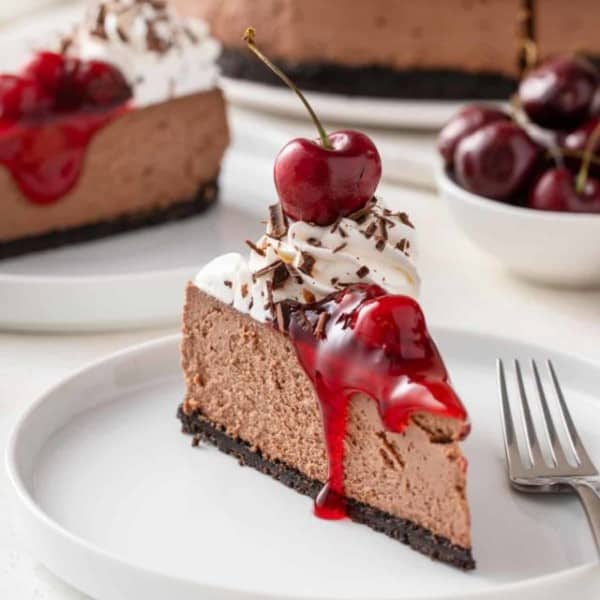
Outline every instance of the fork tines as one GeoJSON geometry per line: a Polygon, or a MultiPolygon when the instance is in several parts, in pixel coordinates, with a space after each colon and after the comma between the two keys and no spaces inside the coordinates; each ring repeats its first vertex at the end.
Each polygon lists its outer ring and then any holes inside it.
{"type": "Polygon", "coordinates": [[[517,433],[519,426],[513,415],[515,411],[510,400],[507,383],[507,378],[503,361],[498,359],[498,381],[500,391],[506,454],[511,479],[526,479],[536,477],[556,477],[578,475],[593,475],[598,474],[581,441],[569,411],[555,370],[551,361],[547,361],[548,377],[552,384],[556,401],[555,412],[559,425],[555,423],[538,365],[535,360],[531,360],[531,368],[536,392],[533,399],[528,398],[521,365],[518,360],[514,360],[514,370],[520,403],[521,425],[520,430],[523,442],[519,444],[517,433]],[[533,414],[538,408],[541,417],[536,424],[533,414]],[[557,428],[562,430],[564,444],[562,443],[557,428]],[[542,442],[548,451],[546,457],[542,451],[542,442]],[[521,457],[526,456],[525,462],[521,457]]]}

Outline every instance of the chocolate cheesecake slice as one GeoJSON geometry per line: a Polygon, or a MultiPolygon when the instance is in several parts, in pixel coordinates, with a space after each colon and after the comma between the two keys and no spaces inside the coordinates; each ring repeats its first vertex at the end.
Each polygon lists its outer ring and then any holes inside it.
{"type": "Polygon", "coordinates": [[[16,75],[0,75],[0,192],[3,204],[3,217],[0,221],[0,259],[96,238],[195,215],[206,209],[217,198],[217,181],[222,158],[229,141],[224,98],[216,85],[218,44],[209,36],[205,23],[178,16],[161,0],[115,0],[92,3],[84,20],[60,40],[59,49],[37,52],[16,75]]]}
{"type": "Polygon", "coordinates": [[[469,432],[468,415],[451,385],[440,355],[426,328],[422,312],[414,298],[419,283],[413,260],[416,248],[413,224],[405,213],[392,210],[377,198],[364,208],[329,227],[298,221],[288,223],[277,204],[271,208],[267,233],[251,247],[249,260],[235,253],[222,256],[205,266],[187,287],[181,353],[187,392],[178,413],[184,432],[214,445],[248,465],[315,499],[314,514],[325,519],[348,517],[404,543],[430,557],[466,570],[474,568],[471,546],[469,510],[466,495],[466,461],[458,444],[469,432]]]}

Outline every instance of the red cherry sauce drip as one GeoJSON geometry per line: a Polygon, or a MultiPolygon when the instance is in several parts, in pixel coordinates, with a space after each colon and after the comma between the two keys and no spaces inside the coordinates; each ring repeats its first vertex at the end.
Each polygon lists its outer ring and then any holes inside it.
{"type": "Polygon", "coordinates": [[[80,174],[88,145],[95,134],[127,109],[126,103],[131,97],[131,90],[120,72],[111,65],[97,61],[84,61],[49,52],[38,53],[19,75],[0,75],[0,163],[8,169],[24,195],[35,204],[47,204],[56,201],[73,188],[80,174]]]}
{"type": "Polygon", "coordinates": [[[315,501],[315,515],[328,519],[340,519],[346,516],[344,481],[344,449],[349,401],[353,394],[361,391],[376,402],[385,428],[392,432],[403,432],[413,413],[426,412],[464,422],[463,436],[469,431],[467,414],[458,397],[451,387],[448,374],[435,344],[428,332],[423,314],[417,302],[410,297],[389,295],[378,286],[357,284],[312,305],[289,304],[288,332],[302,365],[314,385],[320,403],[329,465],[328,481],[315,501]]]}

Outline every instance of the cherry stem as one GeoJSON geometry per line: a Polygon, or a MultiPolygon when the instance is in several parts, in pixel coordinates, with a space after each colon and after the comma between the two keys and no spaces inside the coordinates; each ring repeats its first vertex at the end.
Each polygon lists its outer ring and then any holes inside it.
{"type": "MultiPolygon", "coordinates": [[[[585,158],[585,154],[583,151],[560,148],[560,156],[568,156],[581,159],[585,158]]],[[[600,156],[592,153],[590,156],[590,161],[591,165],[600,165],[600,156]]],[[[555,155],[550,152],[546,152],[545,156],[550,159],[555,158],[555,155]]]]}
{"type": "Polygon", "coordinates": [[[316,127],[323,147],[327,149],[334,149],[328,138],[327,134],[316,114],[300,90],[288,76],[275,65],[259,50],[255,44],[255,39],[256,33],[253,27],[248,27],[245,32],[243,38],[250,50],[276,75],[291,89],[296,93],[307,110],[313,122],[316,127]]]}
{"type": "Polygon", "coordinates": [[[575,187],[577,193],[582,193],[584,189],[588,176],[590,165],[592,161],[595,146],[600,139],[600,123],[598,123],[592,132],[585,147],[581,166],[576,178],[576,183],[575,187]]]}

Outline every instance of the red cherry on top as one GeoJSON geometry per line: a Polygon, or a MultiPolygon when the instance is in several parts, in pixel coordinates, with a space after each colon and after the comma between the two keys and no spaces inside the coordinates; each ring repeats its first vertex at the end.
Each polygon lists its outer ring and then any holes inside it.
{"type": "Polygon", "coordinates": [[[542,175],[530,191],[528,202],[528,207],[540,210],[564,212],[579,212],[600,213],[600,181],[594,178],[587,177],[581,191],[577,191],[575,175],[566,168],[555,168],[547,171],[542,175]]]}
{"type": "Polygon", "coordinates": [[[458,183],[469,191],[492,199],[508,201],[521,191],[532,177],[540,155],[540,149],[521,127],[511,121],[497,121],[484,126],[462,139],[457,146],[455,158],[455,173],[458,183]]]}
{"type": "Polygon", "coordinates": [[[495,121],[506,120],[510,118],[506,113],[499,109],[490,106],[478,105],[471,105],[462,109],[451,118],[442,129],[439,134],[438,141],[438,150],[444,159],[446,166],[451,167],[454,161],[454,156],[456,148],[459,142],[466,136],[482,126],[495,121]]]}
{"type": "Polygon", "coordinates": [[[280,152],[275,161],[274,174],[275,184],[283,210],[291,219],[317,223],[323,226],[331,224],[340,216],[345,216],[361,208],[372,198],[381,177],[381,159],[375,146],[368,136],[356,131],[343,130],[327,134],[306,98],[293,82],[255,46],[255,29],[248,28],[243,37],[249,49],[289,87],[295,92],[307,110],[320,135],[318,140],[299,138],[290,141],[280,152]]]}
{"type": "Polygon", "coordinates": [[[328,138],[331,148],[324,148],[318,140],[311,140],[304,138],[298,138],[291,141],[281,150],[275,162],[274,173],[275,185],[284,211],[291,219],[312,222],[321,225],[330,225],[340,216],[345,216],[361,208],[372,198],[381,177],[381,161],[378,151],[369,137],[357,131],[343,130],[328,134],[328,138]]]}
{"type": "Polygon", "coordinates": [[[593,64],[581,57],[560,57],[547,61],[527,74],[521,81],[518,92],[522,107],[531,120],[542,127],[558,130],[566,130],[577,126],[590,115],[591,107],[599,85],[599,75],[593,64]]]}

